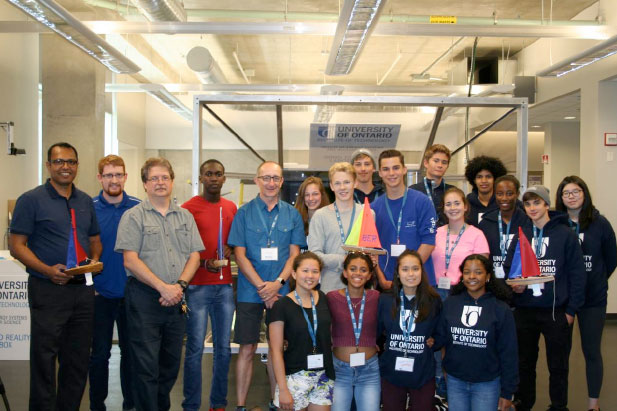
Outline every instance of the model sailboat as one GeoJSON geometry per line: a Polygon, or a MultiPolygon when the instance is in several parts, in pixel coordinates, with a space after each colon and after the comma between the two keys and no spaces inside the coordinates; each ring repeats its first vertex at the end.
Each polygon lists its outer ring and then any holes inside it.
{"type": "Polygon", "coordinates": [[[359,218],[353,223],[352,229],[342,247],[345,251],[352,252],[361,252],[369,254],[386,254],[386,250],[382,248],[377,231],[375,223],[367,197],[365,198],[363,212],[359,218]]]}
{"type": "Polygon", "coordinates": [[[554,276],[541,274],[537,258],[528,240],[524,234],[521,227],[519,227],[519,241],[516,246],[516,248],[507,282],[511,286],[522,285],[531,285],[535,296],[541,295],[540,289],[540,284],[547,282],[554,281],[554,276]]]}
{"type": "Polygon", "coordinates": [[[102,271],[103,267],[103,262],[92,262],[87,256],[79,242],[77,234],[75,213],[74,209],[70,209],[71,215],[71,229],[67,251],[66,268],[64,272],[70,276],[85,274],[86,282],[87,285],[92,285],[92,273],[102,271]]]}

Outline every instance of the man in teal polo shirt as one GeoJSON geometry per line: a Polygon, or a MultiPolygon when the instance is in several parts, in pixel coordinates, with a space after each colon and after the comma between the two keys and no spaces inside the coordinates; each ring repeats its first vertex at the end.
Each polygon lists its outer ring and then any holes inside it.
{"type": "MultiPolygon", "coordinates": [[[[259,195],[239,209],[233,221],[228,241],[229,246],[235,247],[234,251],[239,269],[237,293],[236,319],[234,333],[234,341],[240,345],[236,372],[237,410],[244,410],[248,391],[252,377],[252,363],[257,347],[264,308],[269,309],[280,296],[288,292],[287,280],[291,273],[293,260],[306,244],[302,218],[294,207],[278,198],[283,181],[281,165],[268,161],[259,166],[254,180],[259,188],[259,195]]],[[[268,363],[269,374],[272,394],[275,386],[271,364],[268,363]]]]}

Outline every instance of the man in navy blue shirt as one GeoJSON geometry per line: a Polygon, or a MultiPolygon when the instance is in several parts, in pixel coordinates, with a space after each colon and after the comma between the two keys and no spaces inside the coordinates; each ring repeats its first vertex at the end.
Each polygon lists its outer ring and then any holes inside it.
{"type": "Polygon", "coordinates": [[[18,198],[10,228],[11,233],[9,242],[11,254],[25,265],[29,274],[28,289],[31,319],[30,362],[30,397],[29,406],[31,410],[78,410],[86,383],[92,335],[94,304],[94,289],[88,286],[83,276],[70,276],[64,272],[71,231],[71,210],[75,213],[77,239],[91,260],[98,260],[102,249],[96,217],[91,198],[72,184],[78,169],[78,154],[75,148],[67,143],[56,143],[48,149],[46,167],[50,175],[46,183],[23,194],[18,198]],[[59,363],[58,380],[56,385],[56,359],[59,363]]]}
{"type": "Polygon", "coordinates": [[[114,321],[117,325],[119,342],[121,352],[120,373],[120,380],[123,398],[123,409],[128,410],[134,407],[132,396],[132,377],[128,345],[124,292],[127,277],[122,254],[114,250],[119,222],[125,211],[140,203],[140,200],[125,193],[124,188],[127,176],[123,159],[115,155],[109,155],[99,160],[97,178],[103,187],[98,196],[93,199],[96,215],[101,228],[101,239],[103,246],[101,260],[104,264],[103,272],[94,278],[95,295],[94,330],[89,369],[90,394],[90,410],[97,411],[107,410],[104,403],[108,393],[108,367],[113,335],[114,321]]]}

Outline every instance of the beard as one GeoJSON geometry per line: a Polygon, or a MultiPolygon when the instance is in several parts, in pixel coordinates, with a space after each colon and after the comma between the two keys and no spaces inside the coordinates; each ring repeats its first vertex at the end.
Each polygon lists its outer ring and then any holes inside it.
{"type": "Polygon", "coordinates": [[[104,192],[108,195],[114,197],[120,196],[121,195],[123,191],[121,187],[120,186],[112,187],[111,186],[107,188],[104,188],[104,192]]]}

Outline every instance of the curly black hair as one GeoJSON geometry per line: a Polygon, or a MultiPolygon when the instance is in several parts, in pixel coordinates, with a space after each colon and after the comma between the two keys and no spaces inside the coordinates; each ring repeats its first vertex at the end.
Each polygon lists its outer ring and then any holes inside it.
{"type": "MultiPolygon", "coordinates": [[[[492,263],[486,256],[479,254],[471,254],[465,258],[459,267],[462,276],[464,267],[467,261],[471,261],[475,260],[481,262],[485,270],[489,276],[489,279],[486,284],[486,291],[490,292],[498,299],[507,302],[509,302],[512,296],[510,288],[503,281],[499,281],[495,276],[492,263]]],[[[450,295],[456,295],[461,293],[466,290],[466,288],[462,280],[452,288],[450,295]]]]}
{"type": "Polygon", "coordinates": [[[507,169],[501,160],[495,157],[483,156],[478,156],[469,161],[465,169],[465,177],[472,186],[474,190],[478,190],[475,181],[476,175],[483,170],[488,170],[492,175],[494,179],[496,179],[507,174],[507,169]]]}

